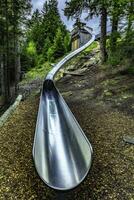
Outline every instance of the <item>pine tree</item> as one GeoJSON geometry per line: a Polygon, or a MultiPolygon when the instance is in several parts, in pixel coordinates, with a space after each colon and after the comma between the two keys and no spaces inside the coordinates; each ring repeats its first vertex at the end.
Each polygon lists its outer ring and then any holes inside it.
{"type": "Polygon", "coordinates": [[[49,38],[50,37],[47,37],[44,42],[43,52],[42,52],[45,60],[46,59],[47,61],[47,53],[48,49],[52,46],[52,44],[49,38]]]}
{"type": "Polygon", "coordinates": [[[65,52],[64,41],[62,32],[60,28],[58,28],[56,34],[54,41],[54,57],[57,58],[63,55],[64,55],[65,52]]]}
{"type": "Polygon", "coordinates": [[[36,11],[33,14],[30,24],[29,30],[27,36],[28,34],[28,43],[31,39],[32,40],[35,42],[37,50],[38,55],[43,54],[44,59],[47,59],[48,55],[47,56],[48,49],[52,47],[54,44],[54,40],[56,37],[56,31],[59,27],[63,35],[63,37],[65,36],[67,32],[66,28],[61,19],[60,16],[58,8],[58,1],[56,0],[49,0],[44,3],[42,12],[40,13],[36,11]]]}
{"type": "Polygon", "coordinates": [[[42,18],[41,14],[37,8],[36,10],[33,14],[31,20],[29,20],[28,25],[28,30],[26,35],[27,41],[27,43],[31,41],[34,41],[36,45],[37,51],[37,52],[41,52],[42,50],[41,48],[42,44],[42,40],[43,38],[41,37],[42,33],[41,26],[42,22],[42,18]]]}
{"type": "MultiPolygon", "coordinates": [[[[44,35],[45,37],[43,38],[49,37],[49,38],[52,43],[56,35],[56,31],[59,26],[63,34],[66,34],[66,28],[61,19],[60,16],[58,9],[58,4],[57,0],[50,0],[47,2],[45,2],[43,9],[43,17],[42,30],[42,34],[44,31],[44,35]]],[[[42,35],[43,37],[43,34],[42,35]]]]}
{"type": "Polygon", "coordinates": [[[64,44],[65,52],[68,53],[66,52],[70,51],[71,47],[71,40],[70,35],[67,31],[67,33],[64,38],[64,44]]]}

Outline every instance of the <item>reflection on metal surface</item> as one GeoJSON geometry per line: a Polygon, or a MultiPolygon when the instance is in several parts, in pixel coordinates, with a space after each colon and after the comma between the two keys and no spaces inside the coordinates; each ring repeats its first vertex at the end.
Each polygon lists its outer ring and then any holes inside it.
{"type": "MultiPolygon", "coordinates": [[[[40,99],[40,102],[37,121],[34,141],[33,150],[33,156],[36,168],[38,173],[41,178],[46,184],[52,188],[59,190],[68,190],[73,188],[79,185],[86,176],[90,168],[92,159],[92,147],[69,108],[55,86],[53,80],[54,77],[58,71],[66,62],[79,53],[92,43],[96,37],[93,34],[91,40],[87,44],[73,52],[67,56],[55,66],[45,79],[42,92],[40,99]]],[[[87,28],[84,29],[88,30],[87,28]]]]}

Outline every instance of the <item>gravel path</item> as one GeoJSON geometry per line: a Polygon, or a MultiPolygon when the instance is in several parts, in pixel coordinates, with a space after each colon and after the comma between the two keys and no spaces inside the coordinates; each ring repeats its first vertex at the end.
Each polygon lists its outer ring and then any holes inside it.
{"type": "Polygon", "coordinates": [[[39,200],[46,199],[50,200],[57,199],[74,199],[83,200],[98,199],[134,200],[134,146],[123,143],[123,137],[125,134],[132,136],[134,131],[134,120],[129,116],[127,116],[120,112],[107,110],[99,106],[95,107],[88,102],[68,102],[71,108],[93,146],[94,152],[94,159],[92,168],[87,178],[80,186],[80,187],[66,194],[58,194],[46,187],[38,177],[34,168],[32,157],[32,147],[35,125],[39,96],[37,95],[31,97],[22,103],[5,125],[4,125],[0,131],[0,135],[1,147],[0,151],[1,157],[1,173],[0,178],[1,182],[0,199],[4,200],[19,200],[39,200]]]}
{"type": "Polygon", "coordinates": [[[134,200],[134,145],[128,144],[123,141],[123,136],[127,136],[134,137],[134,120],[133,116],[134,110],[133,80],[132,77],[124,76],[109,75],[109,77],[102,73],[93,66],[81,77],[66,77],[58,82],[58,87],[63,94],[65,99],[93,146],[94,154],[93,164],[89,174],[83,183],[78,188],[66,193],[58,193],[48,188],[39,178],[34,167],[32,156],[32,149],[39,99],[39,94],[36,93],[32,94],[24,101],[20,105],[4,126],[0,130],[0,161],[1,165],[0,180],[1,185],[0,190],[0,200],[82,200],[134,200]]]}

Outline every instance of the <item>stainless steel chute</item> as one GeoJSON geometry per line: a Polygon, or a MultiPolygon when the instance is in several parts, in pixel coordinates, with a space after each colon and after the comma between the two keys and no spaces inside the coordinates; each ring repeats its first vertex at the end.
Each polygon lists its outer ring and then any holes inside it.
{"type": "MultiPolygon", "coordinates": [[[[69,190],[74,188],[80,184],[86,176],[91,166],[92,158],[92,147],[71,111],[57,89],[53,81],[54,77],[59,70],[66,62],[86,48],[95,40],[95,35],[92,34],[90,41],[80,48],[71,53],[58,63],[50,72],[47,76],[44,82],[41,96],[36,126],[34,142],[33,149],[33,155],[35,166],[40,177],[48,186],[54,189],[61,190],[69,190]]],[[[91,34],[89,29],[86,27],[84,28],[91,34]]]]}

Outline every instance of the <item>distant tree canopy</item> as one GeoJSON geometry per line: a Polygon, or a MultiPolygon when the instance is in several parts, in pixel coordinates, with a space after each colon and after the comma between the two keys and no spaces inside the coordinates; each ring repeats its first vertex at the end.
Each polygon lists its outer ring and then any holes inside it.
{"type": "MultiPolygon", "coordinates": [[[[50,0],[45,2],[43,6],[43,9],[40,13],[38,9],[33,13],[31,20],[29,20],[28,25],[28,30],[26,35],[26,39],[25,46],[27,48],[31,42],[34,43],[34,48],[36,48],[36,57],[34,54],[33,59],[40,59],[43,61],[47,60],[51,61],[63,55],[70,50],[70,39],[69,34],[67,30],[60,17],[60,15],[58,9],[58,4],[57,0],[50,0]],[[65,44],[64,46],[64,42],[65,40],[65,44]]],[[[31,67],[34,67],[33,63],[35,63],[31,58],[31,67]]],[[[28,56],[25,50],[25,55],[28,56]]]]}

